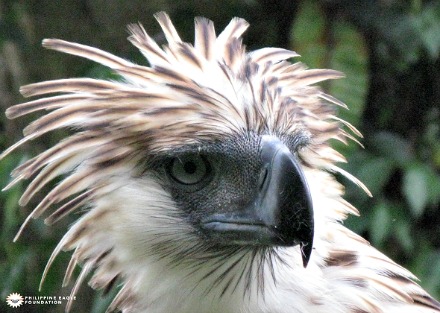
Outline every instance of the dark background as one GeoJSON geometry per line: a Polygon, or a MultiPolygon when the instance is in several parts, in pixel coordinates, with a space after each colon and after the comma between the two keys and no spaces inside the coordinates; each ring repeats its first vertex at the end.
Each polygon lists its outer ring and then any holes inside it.
{"type": "MultiPolygon", "coordinates": [[[[152,1],[82,0],[56,1],[50,0],[14,1],[0,0],[0,105],[2,113],[8,106],[25,101],[18,93],[20,85],[50,79],[85,76],[109,77],[109,72],[104,68],[86,60],[46,50],[40,46],[43,38],[59,38],[95,46],[142,64],[147,63],[127,41],[126,24],[140,21],[157,41],[164,42],[153,14],[158,11],[168,11],[184,39],[193,41],[193,17],[202,15],[212,19],[218,32],[235,16],[243,17],[252,24],[244,38],[249,49],[271,46],[287,47],[302,55],[300,60],[313,68],[333,68],[347,73],[345,79],[322,84],[323,88],[346,103],[351,110],[341,110],[340,115],[362,131],[364,148],[352,142],[349,146],[334,143],[350,162],[342,166],[362,180],[374,194],[369,199],[360,189],[341,179],[346,186],[346,196],[361,212],[361,218],[350,218],[345,224],[369,239],[373,245],[415,273],[421,280],[421,285],[440,299],[440,16],[440,2],[416,0],[308,1],[269,0],[225,1],[184,1],[162,0],[152,1]]],[[[13,310],[5,306],[5,299],[12,292],[28,295],[68,295],[72,286],[61,288],[61,283],[70,253],[64,253],[56,260],[40,294],[37,289],[43,268],[53,249],[75,216],[51,227],[46,227],[41,220],[32,221],[20,240],[13,244],[12,240],[20,225],[39,200],[21,208],[16,203],[25,185],[20,185],[0,195],[0,312],[63,312],[65,305],[26,306],[13,310]]],[[[0,186],[6,186],[12,168],[56,142],[63,134],[48,135],[4,159],[0,164],[0,186]]],[[[73,312],[103,312],[109,300],[83,285],[73,307],[73,312]]],[[[0,114],[0,152],[21,138],[21,130],[32,117],[9,121],[0,114]]]]}

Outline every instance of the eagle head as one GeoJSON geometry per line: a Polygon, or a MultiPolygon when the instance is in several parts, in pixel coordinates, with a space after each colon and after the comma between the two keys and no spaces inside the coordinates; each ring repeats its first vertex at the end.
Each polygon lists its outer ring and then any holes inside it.
{"type": "Polygon", "coordinates": [[[417,302],[432,307],[436,305],[412,280],[411,274],[393,263],[339,223],[346,215],[358,212],[342,198],[343,188],[331,174],[337,172],[346,176],[368,192],[361,182],[334,164],[345,159],[328,144],[330,139],[345,141],[360,135],[355,128],[335,115],[336,106],[346,106],[313,84],[325,80],[343,76],[335,70],[308,69],[302,64],[287,61],[299,55],[286,49],[268,48],[247,52],[240,37],[249,25],[243,19],[234,18],[217,37],[212,21],[202,18],[195,18],[195,44],[183,42],[166,14],[159,12],[156,16],[168,43],[161,48],[140,25],[131,25],[129,41],[148,59],[149,66],[138,65],[95,48],[55,39],[43,40],[44,47],[90,59],[110,68],[120,77],[115,80],[72,78],[41,82],[22,87],[23,96],[44,96],[9,108],[6,113],[10,119],[38,111],[48,111],[24,129],[24,138],[3,153],[1,158],[23,144],[54,130],[69,128],[71,134],[47,150],[18,166],[9,187],[24,179],[32,179],[18,203],[25,205],[48,184],[51,188],[28,217],[17,234],[17,238],[31,219],[46,214],[45,222],[50,225],[75,211],[82,210],[82,214],[66,233],[55,249],[43,274],[44,279],[55,257],[63,250],[74,250],[62,285],[67,285],[77,264],[83,267],[71,292],[75,294],[83,280],[90,276],[89,284],[96,289],[120,288],[109,309],[130,312],[380,312],[372,310],[393,303],[417,302]],[[49,183],[60,176],[58,185],[49,183]]]}

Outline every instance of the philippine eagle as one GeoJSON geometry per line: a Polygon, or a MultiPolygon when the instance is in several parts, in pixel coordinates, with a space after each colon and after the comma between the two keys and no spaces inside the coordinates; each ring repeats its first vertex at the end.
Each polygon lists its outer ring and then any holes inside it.
{"type": "Polygon", "coordinates": [[[22,180],[32,180],[18,202],[23,206],[55,178],[63,177],[43,198],[24,222],[16,239],[30,220],[50,211],[45,220],[46,224],[51,225],[74,211],[84,212],[55,248],[43,274],[44,279],[55,257],[63,250],[74,250],[62,285],[68,284],[77,265],[82,269],[72,289],[73,295],[86,278],[93,289],[120,288],[108,311],[163,313],[177,312],[198,313],[256,313],[260,312],[281,313],[417,313],[440,312],[440,304],[415,283],[415,277],[374,248],[365,240],[340,224],[348,214],[358,214],[357,210],[343,199],[343,187],[334,178],[333,173],[341,173],[368,192],[361,182],[337,166],[345,158],[328,144],[330,139],[345,141],[361,135],[353,126],[335,116],[335,106],[346,106],[314,85],[320,81],[342,77],[340,72],[324,69],[308,69],[301,63],[291,63],[285,60],[298,56],[295,52],[277,48],[266,48],[247,52],[240,36],[249,26],[245,20],[235,17],[217,37],[212,22],[204,18],[195,18],[195,44],[183,42],[167,15],[162,12],[155,15],[168,42],[161,48],[140,25],[130,25],[130,41],[148,60],[149,66],[138,65],[95,48],[56,39],[43,40],[44,47],[89,59],[108,67],[120,77],[116,80],[73,78],[41,82],[21,87],[23,96],[44,96],[39,99],[16,105],[6,111],[7,118],[15,118],[38,111],[50,111],[24,128],[24,138],[2,153],[1,157],[48,132],[64,128],[72,129],[71,134],[54,146],[17,167],[8,188],[22,180]]]}

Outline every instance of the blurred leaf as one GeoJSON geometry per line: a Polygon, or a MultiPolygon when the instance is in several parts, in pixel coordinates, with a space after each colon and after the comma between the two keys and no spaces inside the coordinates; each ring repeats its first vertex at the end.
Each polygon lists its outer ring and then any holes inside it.
{"type": "Polygon", "coordinates": [[[10,293],[15,291],[22,287],[23,282],[27,264],[29,262],[32,260],[32,252],[30,251],[20,250],[15,247],[16,251],[8,253],[14,255],[14,262],[10,262],[3,267],[0,272],[2,275],[2,286],[1,295],[3,299],[10,293]],[[20,254],[17,253],[19,250],[20,254]]]}
{"type": "Polygon", "coordinates": [[[435,205],[435,204],[439,204],[440,200],[440,175],[436,173],[434,169],[428,169],[427,176],[428,174],[428,199],[429,203],[435,205]]]}
{"type": "Polygon", "coordinates": [[[411,20],[413,24],[415,29],[418,31],[418,35],[421,39],[423,46],[428,53],[431,58],[434,59],[438,58],[440,54],[440,31],[439,33],[440,25],[440,2],[433,2],[425,7],[421,13],[421,14],[413,16],[411,20]]]}
{"type": "MultiPolygon", "coordinates": [[[[348,163],[341,163],[340,167],[352,174],[363,182],[363,177],[360,177],[359,173],[366,163],[371,159],[371,155],[365,150],[359,148],[356,150],[350,151],[344,154],[348,157],[348,163]]],[[[368,201],[369,197],[363,192],[360,192],[360,188],[355,184],[343,177],[337,178],[344,184],[346,192],[347,198],[358,206],[363,202],[368,201]]]]}
{"type": "Polygon", "coordinates": [[[429,195],[428,190],[430,181],[432,177],[431,176],[429,167],[421,163],[416,163],[411,166],[404,172],[402,190],[406,200],[409,203],[412,214],[416,217],[420,217],[423,213],[429,199],[429,195]]]}
{"type": "Polygon", "coordinates": [[[356,126],[359,125],[367,95],[368,87],[368,58],[363,38],[355,28],[347,24],[339,22],[335,26],[334,36],[337,40],[336,44],[331,52],[331,61],[330,65],[326,64],[326,67],[333,68],[343,72],[346,76],[345,78],[332,81],[330,83],[329,93],[344,102],[348,106],[348,110],[339,108],[338,116],[356,126]]]}
{"type": "MultiPolygon", "coordinates": [[[[320,85],[325,87],[330,94],[347,104],[348,110],[340,108],[338,116],[354,125],[359,125],[360,118],[365,102],[368,86],[368,71],[367,67],[368,59],[367,51],[362,37],[355,27],[348,23],[335,19],[331,34],[326,27],[324,16],[317,2],[309,2],[305,1],[301,3],[301,7],[295,22],[293,29],[294,50],[301,54],[300,61],[312,68],[330,68],[338,70],[344,73],[346,77],[342,79],[333,80],[320,85]],[[333,42],[331,44],[327,44],[326,39],[333,42]],[[331,36],[331,38],[324,38],[327,36],[331,36]]],[[[351,148],[356,145],[350,145],[351,148]]]]}
{"type": "Polygon", "coordinates": [[[401,246],[404,250],[408,254],[412,252],[414,248],[414,242],[413,237],[411,233],[411,225],[408,218],[406,217],[407,216],[403,217],[400,214],[399,217],[396,222],[395,227],[395,234],[396,238],[401,246]]]}
{"type": "Polygon", "coordinates": [[[363,214],[359,217],[360,216],[349,215],[347,219],[344,221],[344,225],[348,228],[355,232],[355,233],[360,234],[364,233],[368,228],[368,223],[369,221],[368,216],[368,212],[363,212],[363,214]]]}
{"type": "MultiPolygon", "coordinates": [[[[18,207],[18,200],[23,192],[23,188],[22,183],[19,183],[7,191],[0,193],[0,200],[2,203],[3,220],[2,221],[1,235],[6,239],[18,225],[20,223],[18,207]]],[[[4,188],[11,179],[10,172],[19,164],[23,162],[27,159],[25,155],[20,158],[12,156],[6,156],[2,161],[0,169],[0,189],[4,188]]]]}
{"type": "Polygon", "coordinates": [[[425,258],[426,262],[424,265],[425,265],[425,271],[427,268],[428,272],[425,276],[423,282],[425,288],[429,291],[433,293],[435,292],[436,286],[438,289],[438,283],[440,280],[440,251],[433,251],[433,249],[429,250],[429,255],[425,258]]]}
{"type": "Polygon", "coordinates": [[[392,219],[390,209],[388,205],[384,202],[379,202],[373,209],[373,213],[371,217],[371,239],[374,245],[381,246],[385,240],[389,236],[387,236],[389,232],[392,219]]]}
{"type": "Polygon", "coordinates": [[[322,41],[322,35],[325,29],[325,23],[323,14],[317,2],[307,1],[302,2],[293,27],[292,36],[294,44],[292,48],[301,55],[300,61],[312,68],[322,68],[323,64],[322,63],[326,48],[322,41]]]}
{"type": "Polygon", "coordinates": [[[402,137],[396,134],[388,132],[382,131],[384,132],[379,132],[372,137],[371,142],[372,148],[380,155],[385,156],[390,159],[396,162],[401,166],[405,166],[405,164],[409,163],[414,159],[414,155],[409,142],[402,137]]]}
{"type": "Polygon", "coordinates": [[[23,192],[23,189],[21,185],[16,186],[4,194],[6,197],[3,210],[4,218],[2,232],[5,237],[13,231],[20,223],[19,213],[18,208],[18,202],[23,192]]]}
{"type": "Polygon", "coordinates": [[[121,77],[113,70],[100,64],[95,64],[92,66],[90,66],[85,74],[85,76],[90,77],[101,79],[112,80],[121,80],[121,77]]]}
{"type": "Polygon", "coordinates": [[[369,189],[373,195],[378,195],[388,181],[395,168],[392,161],[388,159],[381,157],[370,157],[370,158],[364,161],[357,174],[357,176],[369,189]]]}
{"type": "Polygon", "coordinates": [[[99,295],[94,298],[93,304],[91,308],[91,312],[89,313],[99,313],[106,312],[107,309],[120,290],[120,288],[114,288],[106,295],[99,295]]]}
{"type": "Polygon", "coordinates": [[[414,258],[411,264],[411,271],[420,279],[422,283],[424,288],[433,295],[437,294],[438,295],[440,291],[440,250],[435,250],[427,241],[423,241],[416,254],[414,254],[414,258]]]}

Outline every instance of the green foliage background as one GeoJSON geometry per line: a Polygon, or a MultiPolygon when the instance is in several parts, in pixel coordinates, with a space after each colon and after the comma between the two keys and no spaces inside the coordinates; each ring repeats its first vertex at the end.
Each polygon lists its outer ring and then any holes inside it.
{"type": "MultiPolygon", "coordinates": [[[[347,78],[322,85],[325,89],[348,105],[350,110],[341,110],[339,115],[363,131],[365,138],[359,140],[365,147],[352,142],[348,145],[334,143],[349,161],[344,168],[364,182],[375,196],[370,198],[346,180],[346,198],[360,210],[362,216],[349,218],[345,224],[369,239],[373,245],[415,273],[421,279],[421,285],[436,297],[440,298],[440,106],[440,98],[440,3],[436,1],[292,1],[290,12],[283,1],[164,1],[1,1],[0,7],[0,104],[3,111],[12,104],[24,101],[18,94],[19,85],[42,80],[75,76],[112,77],[106,69],[87,61],[44,50],[40,45],[42,38],[55,37],[96,46],[140,63],[146,63],[126,40],[125,24],[139,21],[160,41],[160,32],[151,14],[161,10],[169,12],[185,39],[192,41],[193,16],[203,15],[215,21],[217,29],[222,29],[233,15],[245,17],[252,25],[244,40],[250,49],[264,46],[285,45],[301,54],[301,61],[313,68],[333,68],[345,73],[347,78]],[[292,23],[283,23],[287,17],[292,23]]],[[[75,216],[48,228],[41,220],[32,221],[17,243],[11,243],[22,222],[38,201],[21,208],[16,204],[26,184],[20,184],[0,194],[0,300],[0,311],[9,312],[3,301],[12,291],[28,295],[69,295],[71,286],[60,288],[69,253],[62,254],[56,261],[40,294],[37,290],[42,271],[51,252],[75,216]]],[[[0,164],[0,183],[3,188],[10,180],[9,174],[14,167],[57,141],[63,134],[51,134],[2,160],[0,164]]],[[[93,293],[86,287],[82,287],[74,306],[74,312],[104,312],[111,295],[104,297],[93,293]]],[[[1,114],[0,119],[0,151],[21,138],[21,129],[31,118],[9,121],[1,114]]],[[[27,306],[13,312],[40,312],[41,308],[27,306]]],[[[64,306],[51,306],[43,308],[48,312],[63,312],[64,306]]]]}

